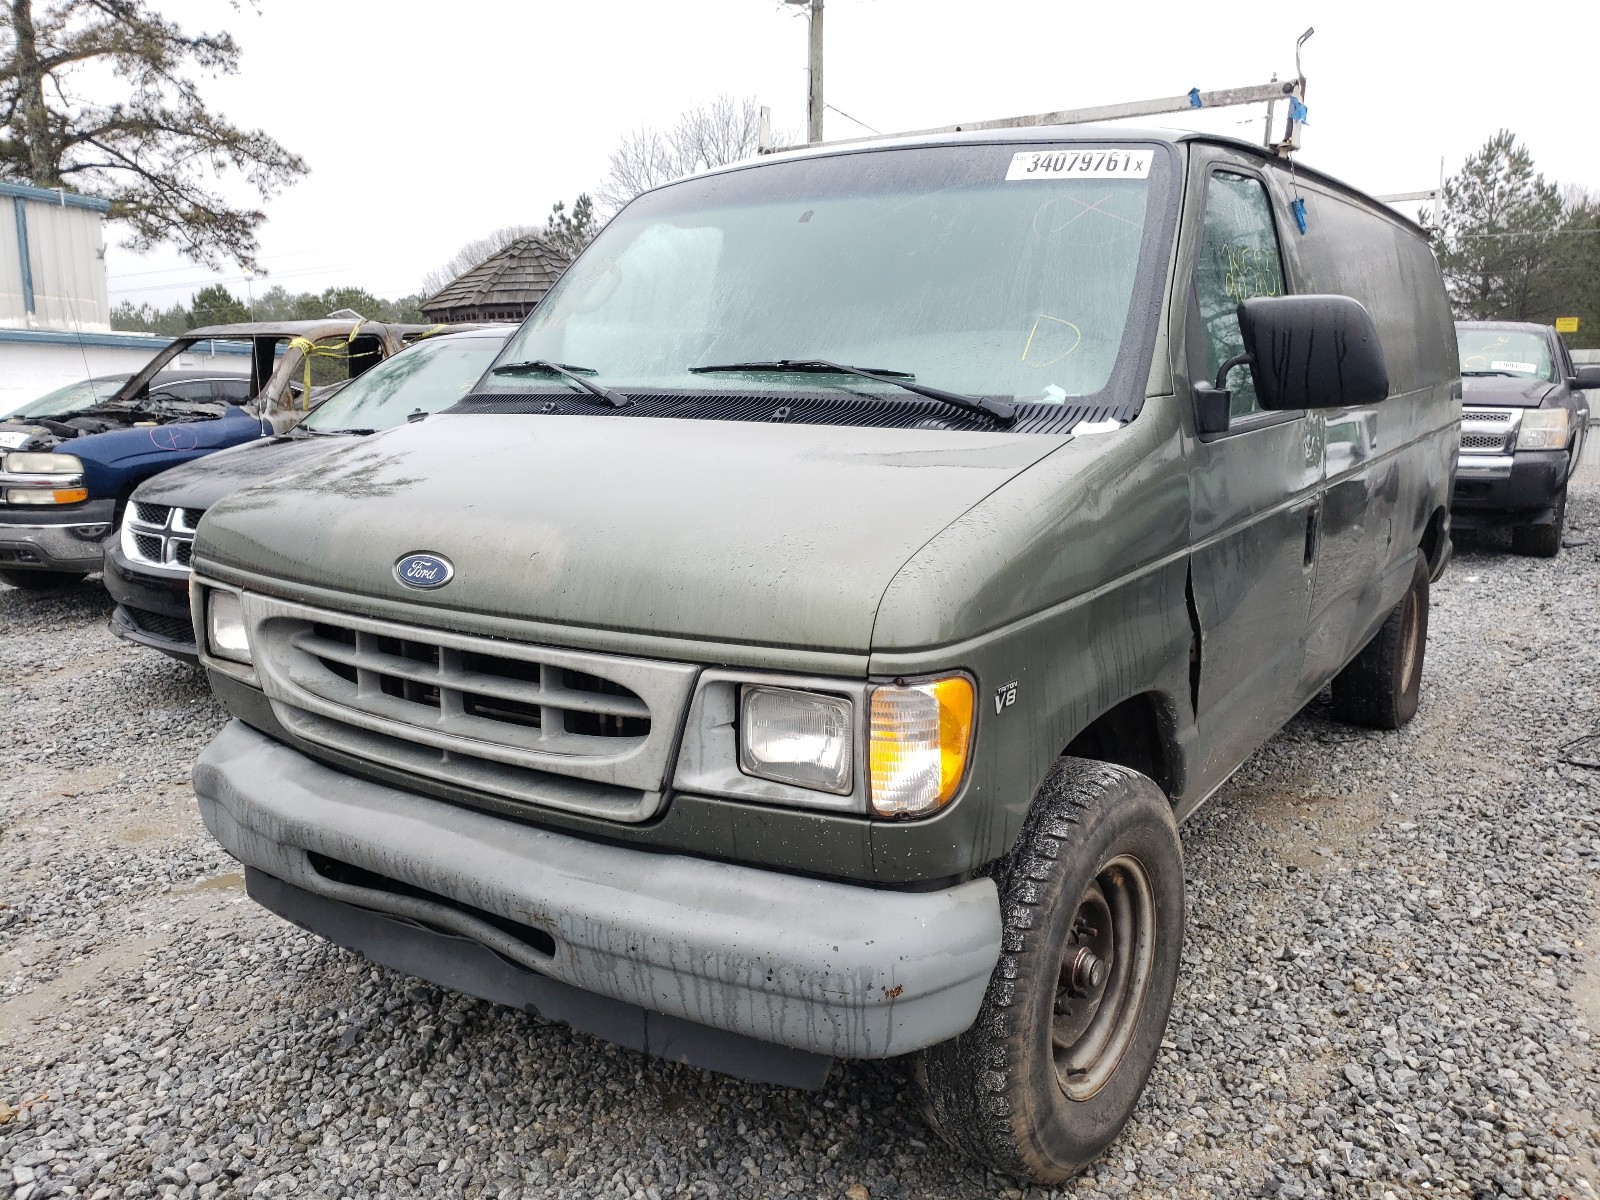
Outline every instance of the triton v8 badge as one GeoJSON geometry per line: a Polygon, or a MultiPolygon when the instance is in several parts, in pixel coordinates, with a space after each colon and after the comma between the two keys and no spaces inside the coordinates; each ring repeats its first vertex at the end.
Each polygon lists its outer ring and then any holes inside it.
{"type": "Polygon", "coordinates": [[[402,584],[419,589],[433,589],[443,586],[453,578],[454,570],[452,564],[441,556],[425,553],[415,553],[399,558],[394,567],[395,578],[402,584]]]}

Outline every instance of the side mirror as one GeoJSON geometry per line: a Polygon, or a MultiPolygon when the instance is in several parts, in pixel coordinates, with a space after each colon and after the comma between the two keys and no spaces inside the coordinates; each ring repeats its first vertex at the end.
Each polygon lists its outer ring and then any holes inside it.
{"type": "Polygon", "coordinates": [[[1583,364],[1575,366],[1575,373],[1574,386],[1579,389],[1587,389],[1600,388],[1600,364],[1583,364]]]}
{"type": "Polygon", "coordinates": [[[1292,295],[1246,299],[1239,304],[1238,319],[1245,350],[1254,363],[1259,403],[1266,410],[1333,409],[1377,403],[1389,395],[1389,383],[1381,344],[1369,314],[1358,301],[1342,295],[1292,295]]]}

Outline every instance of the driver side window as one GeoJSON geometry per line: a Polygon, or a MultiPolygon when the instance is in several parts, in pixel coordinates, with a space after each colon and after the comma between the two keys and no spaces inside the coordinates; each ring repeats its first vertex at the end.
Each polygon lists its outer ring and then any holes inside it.
{"type": "MultiPolygon", "coordinates": [[[[1222,362],[1245,352],[1236,316],[1239,303],[1249,297],[1282,295],[1285,290],[1282,262],[1269,199],[1263,184],[1254,177],[1219,171],[1211,176],[1207,191],[1204,230],[1196,279],[1196,294],[1206,342],[1207,380],[1213,379],[1222,362]]],[[[1252,375],[1246,370],[1236,370],[1228,380],[1232,393],[1229,416],[1235,420],[1260,411],[1252,375]]]]}

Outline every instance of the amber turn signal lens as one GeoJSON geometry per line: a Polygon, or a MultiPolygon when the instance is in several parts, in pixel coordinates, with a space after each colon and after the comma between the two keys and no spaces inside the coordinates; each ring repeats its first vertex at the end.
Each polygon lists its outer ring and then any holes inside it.
{"type": "Polygon", "coordinates": [[[5,495],[6,502],[15,506],[39,506],[62,505],[78,503],[88,499],[88,489],[81,487],[61,489],[17,488],[7,489],[5,495]]]}
{"type": "Polygon", "coordinates": [[[970,747],[974,710],[974,691],[970,680],[962,675],[913,684],[880,686],[873,690],[870,707],[869,756],[872,810],[879,816],[922,817],[939,809],[953,797],[961,781],[970,747]]]}

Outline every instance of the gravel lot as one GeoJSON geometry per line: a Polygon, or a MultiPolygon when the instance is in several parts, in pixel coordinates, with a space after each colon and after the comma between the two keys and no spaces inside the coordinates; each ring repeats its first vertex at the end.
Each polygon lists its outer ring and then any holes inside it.
{"type": "MultiPolygon", "coordinates": [[[[903,1197],[1042,1196],[955,1158],[919,1124],[899,1064],[847,1064],[819,1094],[755,1087],[619,1050],[525,1015],[449,994],[366,964],[252,907],[234,866],[203,833],[187,784],[189,762],[224,719],[196,673],[110,636],[107,598],[93,582],[57,597],[0,589],[0,708],[6,715],[0,772],[0,1200],[54,1196],[714,1196],[903,1197]]],[[[1134,1122],[1099,1166],[1062,1196],[1586,1197],[1600,1194],[1600,771],[1562,762],[1560,747],[1600,730],[1600,478],[1591,465],[1569,506],[1569,547],[1555,563],[1514,558],[1496,539],[1463,543],[1435,595],[1422,710],[1397,734],[1357,732],[1333,723],[1320,699],[1262,750],[1186,829],[1191,933],[1167,1045],[1134,1122]]]]}

